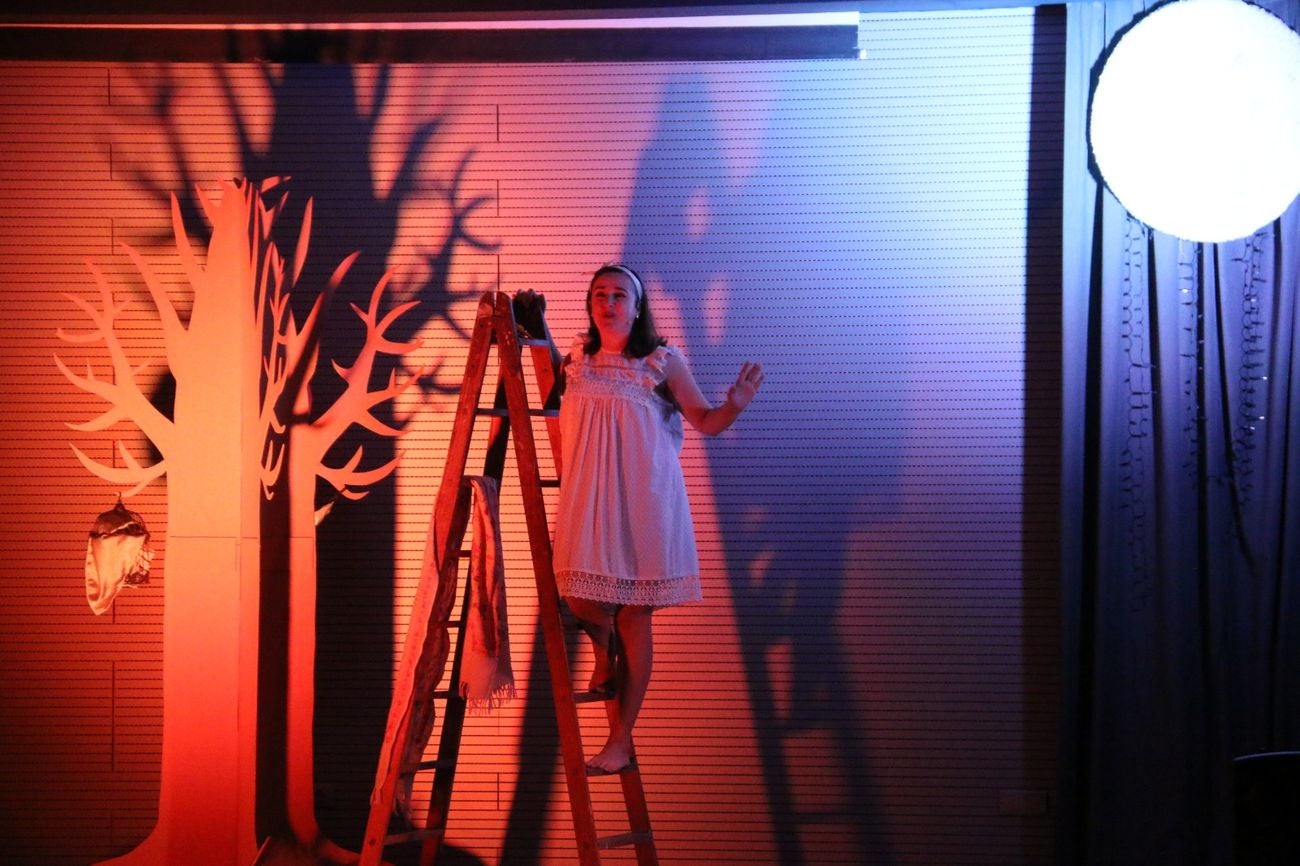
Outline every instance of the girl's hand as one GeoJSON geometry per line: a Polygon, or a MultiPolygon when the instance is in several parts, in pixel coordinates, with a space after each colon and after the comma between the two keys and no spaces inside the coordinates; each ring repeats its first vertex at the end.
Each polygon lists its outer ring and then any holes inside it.
{"type": "Polygon", "coordinates": [[[743,410],[752,400],[764,380],[760,364],[745,361],[735,383],[729,388],[726,399],[727,403],[738,411],[743,410]]]}

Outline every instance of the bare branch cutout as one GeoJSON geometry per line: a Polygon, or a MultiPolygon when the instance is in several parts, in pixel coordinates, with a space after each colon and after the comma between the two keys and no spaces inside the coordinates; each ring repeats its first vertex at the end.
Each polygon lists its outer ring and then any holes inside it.
{"type": "MultiPolygon", "coordinates": [[[[405,302],[381,314],[384,292],[393,274],[385,273],[373,290],[367,310],[352,306],[367,328],[364,342],[351,366],[332,365],[347,385],[339,398],[313,421],[310,384],[316,372],[325,311],[359,254],[354,252],[341,261],[302,323],[296,322],[289,300],[307,259],[314,207],[308,198],[292,262],[286,260],[271,238],[274,222],[287,205],[287,192],[269,205],[265,196],[284,179],[270,178],[258,183],[242,180],[223,182],[219,200],[197,189],[197,200],[212,229],[205,262],[191,244],[176,195],[171,196],[171,222],[178,257],[194,298],[189,321],[184,323],[153,267],[132,246],[122,245],[148,290],[163,336],[167,366],[175,379],[178,394],[202,379],[196,367],[212,363],[212,308],[231,293],[247,298],[247,326],[260,346],[259,381],[241,382],[239,388],[258,389],[259,479],[264,495],[270,498],[287,469],[295,479],[319,475],[345,497],[356,499],[394,470],[401,455],[376,468],[363,469],[361,447],[339,468],[324,465],[324,455],[354,423],[377,435],[396,438],[402,431],[377,417],[375,408],[402,395],[426,371],[420,370],[401,380],[393,372],[384,386],[371,390],[370,381],[379,355],[403,356],[418,349],[419,342],[396,342],[385,336],[395,321],[417,304],[405,302]]],[[[105,276],[93,263],[88,263],[99,291],[98,305],[76,296],[68,296],[89,320],[88,332],[57,331],[59,338],[70,344],[103,343],[113,372],[110,380],[97,377],[89,364],[83,374],[73,370],[55,354],[56,367],[74,386],[108,404],[97,416],[69,427],[84,432],[103,432],[122,422],[134,423],[162,457],[151,465],[142,465],[120,441],[114,443],[121,465],[100,463],[72,445],[78,460],[95,475],[134,494],[167,472],[169,458],[190,445],[189,436],[152,403],[141,382],[152,361],[133,367],[115,327],[129,301],[118,302],[105,276]]]]}
{"type": "Polygon", "coordinates": [[[119,440],[114,447],[124,457],[123,466],[108,465],[91,458],[74,445],[72,449],[79,461],[93,474],[115,485],[130,488],[122,495],[132,495],[166,472],[165,456],[173,442],[173,422],[156,408],[142,388],[137,374],[146,367],[133,367],[117,334],[115,324],[120,314],[129,306],[129,302],[115,303],[112,290],[100,269],[88,264],[99,289],[99,307],[76,296],[68,296],[88,317],[94,329],[87,333],[72,334],[61,328],[55,332],[62,341],[75,344],[102,342],[107,349],[112,371],[112,380],[98,379],[88,364],[84,376],[74,372],[56,354],[54,359],[58,369],[72,384],[108,404],[100,414],[83,423],[68,425],[73,429],[85,432],[102,432],[125,420],[133,421],[165,458],[150,466],[143,466],[134,459],[119,440]]]}
{"type": "MultiPolygon", "coordinates": [[[[368,309],[364,311],[353,305],[353,309],[367,327],[365,341],[352,365],[346,368],[334,362],[333,368],[345,383],[344,392],[310,426],[306,438],[312,454],[319,464],[318,474],[346,498],[359,499],[367,493],[360,488],[370,486],[388,476],[400,462],[401,454],[376,469],[362,470],[363,448],[359,446],[345,465],[336,468],[325,465],[324,455],[354,423],[379,436],[398,437],[403,431],[388,424],[374,414],[376,407],[399,398],[426,372],[423,368],[399,381],[396,371],[391,372],[384,387],[372,390],[370,382],[378,355],[404,356],[420,348],[420,341],[395,342],[387,338],[386,332],[400,316],[416,306],[416,302],[400,303],[381,318],[379,312],[385,290],[392,276],[391,271],[382,276],[372,293],[368,309]]],[[[314,354],[311,363],[315,366],[314,354]]]]}

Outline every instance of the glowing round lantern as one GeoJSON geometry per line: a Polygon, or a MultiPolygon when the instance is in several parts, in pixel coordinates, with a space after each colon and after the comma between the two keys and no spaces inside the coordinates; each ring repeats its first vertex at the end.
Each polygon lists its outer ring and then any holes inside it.
{"type": "Polygon", "coordinates": [[[1093,95],[1090,122],[1091,149],[1107,187],[1134,217],[1161,231],[1187,240],[1217,242],[1247,236],[1282,213],[1300,191],[1300,37],[1271,13],[1238,0],[1181,0],[1154,10],[1122,35],[1106,60],[1093,95]]]}

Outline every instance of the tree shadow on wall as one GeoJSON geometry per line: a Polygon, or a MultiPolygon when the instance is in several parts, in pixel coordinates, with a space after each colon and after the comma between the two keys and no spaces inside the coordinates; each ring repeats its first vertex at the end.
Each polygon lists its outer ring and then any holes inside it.
{"type": "MultiPolygon", "coordinates": [[[[471,286],[458,294],[449,283],[457,257],[470,251],[493,252],[496,246],[473,235],[471,218],[490,199],[466,194],[465,177],[473,152],[453,153],[451,176],[435,179],[421,171],[421,162],[438,149],[448,117],[421,120],[402,152],[393,182],[384,193],[373,167],[372,150],[378,121],[389,101],[390,68],[377,69],[364,108],[354,67],[346,64],[289,63],[275,72],[259,66],[260,84],[268,96],[254,116],[240,87],[248,85],[223,66],[215,67],[226,114],[236,129],[240,174],[250,178],[287,177],[296,216],[307,198],[315,199],[309,252],[292,304],[301,322],[338,263],[354,250],[361,253],[330,305],[320,347],[321,367],[311,386],[317,412],[334,404],[345,384],[331,369],[331,361],[347,364],[365,340],[365,326],[348,305],[365,307],[395,248],[399,219],[416,197],[434,202],[448,214],[444,238],[431,240],[414,281],[400,282],[385,307],[413,299],[420,304],[394,323],[387,336],[394,341],[411,340],[434,321],[459,333],[449,314],[454,301],[494,287],[471,286]],[[259,146],[251,129],[269,121],[269,132],[259,146]]],[[[315,796],[317,817],[325,836],[352,850],[359,850],[391,695],[395,567],[396,487],[392,477],[373,486],[359,502],[342,498],[328,485],[318,481],[317,506],[333,504],[318,530],[315,708],[315,796]]],[[[178,179],[165,184],[147,167],[132,168],[133,180],[163,202],[175,191],[186,222],[199,237],[204,225],[193,189],[215,181],[186,150],[179,81],[166,67],[149,71],[150,120],[163,130],[178,179]]],[[[327,464],[340,467],[359,448],[364,449],[363,469],[383,466],[397,455],[394,440],[354,425],[327,456],[327,464]]],[[[262,685],[261,737],[267,765],[283,752],[283,683],[269,682],[262,685]]],[[[287,617],[287,596],[278,588],[287,575],[268,574],[264,564],[263,617],[287,617]]],[[[275,804],[258,807],[258,835],[275,834],[283,818],[275,804]]],[[[394,369],[399,357],[384,356],[376,364],[374,383],[415,372],[394,369]]],[[[292,258],[299,219],[290,218],[275,239],[292,258]]],[[[288,651],[283,636],[264,627],[263,653],[288,651]]],[[[401,428],[389,400],[374,410],[379,422],[401,428]]],[[[163,382],[156,399],[165,403],[171,383],[163,382]]],[[[419,384],[427,390],[437,387],[427,377],[419,384]]],[[[262,777],[278,772],[266,766],[262,777]]]]}

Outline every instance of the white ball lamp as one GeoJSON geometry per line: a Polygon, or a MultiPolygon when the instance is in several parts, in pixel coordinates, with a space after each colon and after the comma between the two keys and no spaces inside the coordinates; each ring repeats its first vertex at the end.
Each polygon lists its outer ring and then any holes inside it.
{"type": "Polygon", "coordinates": [[[1130,214],[1155,229],[1190,241],[1219,242],[1245,237],[1278,217],[1300,193],[1300,37],[1273,14],[1240,0],[1179,0],[1151,11],[1120,38],[1105,62],[1093,95],[1089,132],[1092,151],[1104,182],[1130,214]]]}

